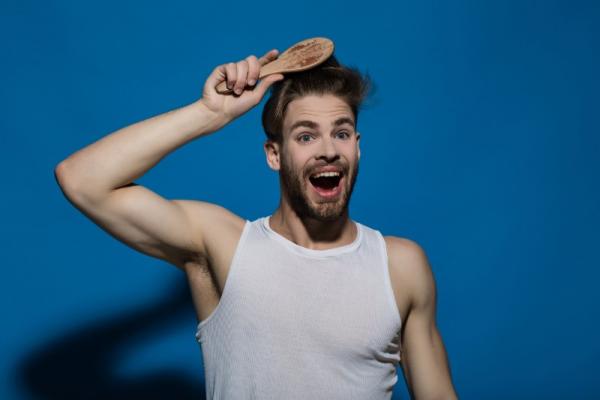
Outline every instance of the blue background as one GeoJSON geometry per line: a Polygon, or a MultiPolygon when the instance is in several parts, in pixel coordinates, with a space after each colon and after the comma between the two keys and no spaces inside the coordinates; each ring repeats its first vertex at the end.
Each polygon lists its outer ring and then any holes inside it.
{"type": "MultiPolygon", "coordinates": [[[[186,105],[199,97],[205,78],[216,65],[276,48],[281,50],[306,37],[325,36],[335,40],[338,59],[371,75],[378,87],[360,118],[362,167],[351,205],[351,217],[387,234],[411,238],[423,246],[430,259],[438,287],[438,324],[448,351],[455,386],[462,399],[600,399],[598,321],[600,194],[598,182],[600,143],[598,118],[600,1],[334,2],[321,0],[292,4],[284,2],[144,2],[11,1],[1,3],[0,35],[2,39],[0,136],[2,181],[0,246],[2,252],[0,397],[53,399],[108,398],[203,398],[201,352],[194,338],[196,322],[182,273],[165,263],[136,252],[112,238],[70,205],[54,181],[53,170],[60,160],[105,135],[131,123],[186,105]]],[[[276,175],[266,167],[259,106],[218,133],[192,142],[171,154],[137,182],[168,198],[200,199],[220,204],[250,220],[269,214],[277,207],[279,189],[276,175]]],[[[394,398],[408,398],[402,376],[394,398]]]]}

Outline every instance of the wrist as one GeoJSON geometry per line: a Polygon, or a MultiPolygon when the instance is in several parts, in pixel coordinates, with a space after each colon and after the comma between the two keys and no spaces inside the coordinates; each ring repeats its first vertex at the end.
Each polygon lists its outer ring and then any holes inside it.
{"type": "Polygon", "coordinates": [[[224,126],[229,122],[226,117],[221,114],[215,112],[211,110],[206,105],[201,99],[198,99],[189,106],[194,109],[197,114],[197,118],[201,121],[203,121],[202,127],[200,130],[199,135],[209,134],[214,132],[220,129],[224,126]]]}

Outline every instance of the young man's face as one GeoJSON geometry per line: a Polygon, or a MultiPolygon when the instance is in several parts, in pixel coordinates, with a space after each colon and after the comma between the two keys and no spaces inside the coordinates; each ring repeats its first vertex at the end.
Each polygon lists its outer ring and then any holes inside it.
{"type": "Polygon", "coordinates": [[[283,124],[283,142],[280,147],[278,164],[283,195],[287,198],[295,212],[301,217],[308,217],[323,221],[332,221],[343,215],[347,208],[358,173],[358,163],[360,155],[359,142],[360,135],[356,132],[354,116],[350,107],[341,99],[332,95],[310,95],[293,101],[288,104],[283,124]]]}

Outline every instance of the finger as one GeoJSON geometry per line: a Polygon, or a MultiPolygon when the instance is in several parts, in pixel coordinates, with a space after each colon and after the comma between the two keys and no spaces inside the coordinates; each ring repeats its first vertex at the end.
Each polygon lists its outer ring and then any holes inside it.
{"type": "Polygon", "coordinates": [[[226,74],[227,88],[231,90],[234,86],[236,82],[237,78],[237,68],[235,63],[229,63],[225,65],[226,74]]]}
{"type": "Polygon", "coordinates": [[[226,74],[226,72],[225,65],[220,65],[216,67],[215,67],[207,79],[206,83],[208,87],[213,88],[217,86],[220,83],[225,80],[226,74]]]}
{"type": "Polygon", "coordinates": [[[253,55],[250,56],[245,59],[248,63],[248,85],[253,86],[256,82],[258,79],[260,71],[260,63],[259,63],[257,58],[253,55]]]}
{"type": "Polygon", "coordinates": [[[263,66],[268,63],[276,59],[279,53],[277,49],[273,49],[269,51],[263,56],[258,60],[261,66],[263,66]]]}
{"type": "Polygon", "coordinates": [[[237,73],[237,79],[233,89],[236,94],[241,94],[246,86],[247,82],[248,68],[248,62],[244,60],[236,63],[237,73]]]}
{"type": "Polygon", "coordinates": [[[262,79],[260,83],[258,84],[254,90],[254,92],[258,94],[258,98],[260,102],[265,93],[272,84],[285,78],[283,74],[274,74],[266,77],[262,79]]]}

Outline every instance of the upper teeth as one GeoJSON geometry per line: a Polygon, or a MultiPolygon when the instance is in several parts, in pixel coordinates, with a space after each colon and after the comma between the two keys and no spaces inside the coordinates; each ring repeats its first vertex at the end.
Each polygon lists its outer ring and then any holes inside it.
{"type": "Polygon", "coordinates": [[[329,172],[322,172],[317,174],[313,176],[313,178],[328,177],[335,177],[340,175],[340,173],[338,172],[333,171],[329,172]]]}

